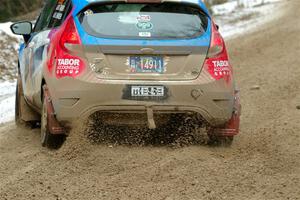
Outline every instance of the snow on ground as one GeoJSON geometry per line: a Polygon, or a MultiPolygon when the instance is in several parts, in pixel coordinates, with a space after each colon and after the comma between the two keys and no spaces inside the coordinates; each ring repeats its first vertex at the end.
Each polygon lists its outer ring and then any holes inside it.
{"type": "Polygon", "coordinates": [[[13,82],[0,82],[0,124],[11,121],[14,119],[15,100],[15,94],[16,84],[13,80],[13,82]]]}
{"type": "Polygon", "coordinates": [[[242,34],[243,33],[250,32],[254,30],[268,21],[280,16],[280,7],[283,6],[284,0],[241,0],[237,1],[233,0],[223,4],[213,6],[212,9],[216,23],[220,26],[220,31],[225,38],[232,38],[242,34]],[[274,12],[275,9],[278,12],[274,12]]]}
{"type": "Polygon", "coordinates": [[[5,23],[0,23],[0,32],[3,32],[12,37],[15,37],[15,35],[11,32],[10,27],[12,24],[12,22],[7,22],[5,23]]]}
{"type": "Polygon", "coordinates": [[[276,3],[281,1],[283,0],[237,0],[231,0],[226,3],[213,6],[212,5],[212,10],[214,15],[220,15],[229,14],[238,10],[243,10],[243,8],[251,8],[268,4],[272,3],[276,3]]]}
{"type": "MultiPolygon", "coordinates": [[[[230,38],[255,29],[256,27],[261,25],[276,16],[274,9],[278,12],[281,0],[240,0],[238,4],[237,0],[231,0],[227,3],[211,7],[215,15],[216,23],[220,25],[220,30],[225,38],[230,38]],[[265,3],[262,6],[262,1],[265,3]]],[[[11,21],[6,23],[0,23],[0,95],[0,124],[14,120],[15,92],[16,83],[15,83],[17,64],[17,52],[18,44],[21,40],[19,36],[14,36],[10,30],[11,21]]]]}
{"type": "Polygon", "coordinates": [[[17,51],[20,41],[20,36],[14,36],[10,30],[11,21],[6,23],[0,23],[0,124],[8,122],[14,120],[15,98],[15,91],[16,85],[15,81],[17,72],[17,51]]]}

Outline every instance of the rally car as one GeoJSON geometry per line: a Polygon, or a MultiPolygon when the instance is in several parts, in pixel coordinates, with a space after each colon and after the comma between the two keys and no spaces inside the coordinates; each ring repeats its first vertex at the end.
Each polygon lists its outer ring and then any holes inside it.
{"type": "Polygon", "coordinates": [[[183,114],[196,116],[200,123],[207,127],[209,138],[213,141],[225,141],[230,144],[239,131],[240,104],[238,91],[234,82],[232,67],[229,60],[224,41],[205,5],[201,0],[122,0],[118,1],[108,0],[47,0],[34,26],[30,22],[24,21],[15,23],[11,27],[12,32],[24,36],[24,43],[20,45],[19,56],[19,73],[16,94],[16,123],[23,122],[41,121],[41,141],[43,146],[56,147],[60,145],[75,119],[80,119],[98,112],[108,115],[117,113],[120,118],[116,123],[122,123],[122,114],[129,124],[139,120],[146,124],[150,129],[154,129],[163,122],[170,123],[167,119],[170,115],[183,114]]]}

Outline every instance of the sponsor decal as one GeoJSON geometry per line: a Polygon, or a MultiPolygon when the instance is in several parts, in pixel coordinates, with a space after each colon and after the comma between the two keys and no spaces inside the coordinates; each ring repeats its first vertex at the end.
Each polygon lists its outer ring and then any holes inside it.
{"type": "Polygon", "coordinates": [[[156,101],[160,102],[166,100],[170,97],[169,90],[166,86],[160,85],[125,85],[123,92],[122,99],[137,101],[156,101]]]}
{"type": "Polygon", "coordinates": [[[63,12],[65,9],[65,5],[57,5],[56,10],[57,11],[63,12]]]}
{"type": "Polygon", "coordinates": [[[136,28],[139,30],[145,31],[147,30],[151,30],[153,28],[153,24],[149,21],[151,21],[151,16],[149,15],[139,15],[137,18],[136,28]]]}
{"type": "Polygon", "coordinates": [[[53,18],[60,20],[62,19],[63,15],[63,13],[57,12],[56,11],[53,15],[53,18]]]}
{"type": "Polygon", "coordinates": [[[151,33],[149,32],[139,32],[139,36],[142,37],[151,37],[151,33]]]}
{"type": "Polygon", "coordinates": [[[229,66],[229,61],[227,60],[219,60],[217,61],[212,61],[214,68],[214,74],[217,76],[222,75],[220,76],[225,75],[229,75],[230,71],[229,66]]]}
{"type": "Polygon", "coordinates": [[[89,9],[85,11],[84,14],[86,16],[88,16],[94,14],[94,12],[90,9],[89,9]]]}
{"type": "Polygon", "coordinates": [[[138,22],[136,25],[137,29],[145,31],[146,30],[151,30],[153,28],[153,24],[150,22],[138,22]]]}
{"type": "Polygon", "coordinates": [[[82,70],[81,68],[82,64],[82,61],[78,58],[64,58],[60,59],[57,59],[56,74],[56,76],[60,78],[62,77],[71,76],[69,77],[74,77],[78,75],[79,75],[82,70]]]}
{"type": "Polygon", "coordinates": [[[231,69],[229,61],[226,59],[219,59],[217,60],[212,60],[208,61],[208,70],[213,77],[214,79],[218,80],[222,78],[226,78],[226,79],[230,77],[231,73],[231,69]]]}
{"type": "Polygon", "coordinates": [[[162,86],[132,86],[131,89],[131,96],[134,97],[146,97],[150,96],[163,97],[164,95],[164,87],[162,86]]]}
{"type": "Polygon", "coordinates": [[[151,21],[151,16],[149,15],[139,15],[137,18],[138,21],[141,22],[147,22],[151,21]]]}

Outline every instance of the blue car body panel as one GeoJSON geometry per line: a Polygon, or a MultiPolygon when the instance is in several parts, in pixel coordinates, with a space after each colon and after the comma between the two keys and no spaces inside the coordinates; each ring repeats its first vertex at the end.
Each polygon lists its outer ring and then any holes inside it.
{"type": "Polygon", "coordinates": [[[20,58],[23,53],[24,47],[25,49],[25,44],[23,43],[21,43],[19,49],[19,56],[20,58]]]}

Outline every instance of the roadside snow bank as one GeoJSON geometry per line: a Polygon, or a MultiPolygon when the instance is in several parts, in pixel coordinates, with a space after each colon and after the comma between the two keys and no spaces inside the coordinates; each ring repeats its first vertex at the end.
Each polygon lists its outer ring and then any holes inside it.
{"type": "Polygon", "coordinates": [[[14,120],[15,98],[15,90],[16,84],[15,82],[17,74],[17,55],[18,55],[17,51],[19,47],[19,44],[21,40],[21,37],[13,35],[10,29],[11,21],[6,23],[0,23],[0,124],[8,122],[14,120]]]}
{"type": "Polygon", "coordinates": [[[10,22],[5,22],[7,23],[0,23],[0,34],[1,32],[4,33],[9,36],[13,38],[17,38],[15,39],[20,40],[22,39],[22,36],[13,34],[10,28],[10,26],[14,23],[10,22]]]}
{"type": "Polygon", "coordinates": [[[274,20],[274,18],[279,17],[282,12],[280,12],[280,8],[284,5],[284,0],[242,0],[236,1],[230,1],[226,3],[218,5],[211,7],[214,14],[216,23],[220,25],[220,31],[225,38],[233,38],[238,36],[244,33],[255,31],[258,27],[271,20],[274,20]]]}
{"type": "Polygon", "coordinates": [[[0,32],[3,32],[12,37],[15,37],[15,35],[11,32],[10,27],[12,24],[12,22],[7,22],[5,23],[0,23],[0,32]]]}
{"type": "Polygon", "coordinates": [[[267,4],[274,3],[282,1],[283,0],[233,0],[226,2],[226,3],[213,6],[212,5],[212,10],[214,15],[221,15],[228,14],[234,12],[238,10],[242,10],[244,8],[251,8],[259,6],[262,6],[267,4]]]}
{"type": "Polygon", "coordinates": [[[16,83],[14,82],[0,82],[0,124],[11,121],[14,119],[15,101],[15,93],[16,83]]]}
{"type": "Polygon", "coordinates": [[[17,74],[17,54],[18,56],[17,49],[19,44],[19,40],[14,37],[12,37],[3,32],[0,32],[0,81],[3,80],[7,81],[10,80],[10,81],[15,79],[17,74]]]}

